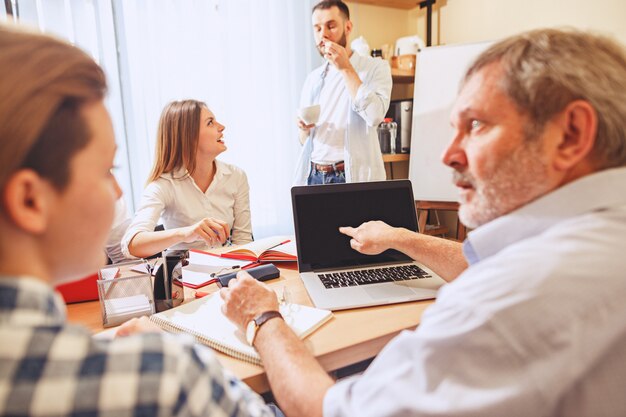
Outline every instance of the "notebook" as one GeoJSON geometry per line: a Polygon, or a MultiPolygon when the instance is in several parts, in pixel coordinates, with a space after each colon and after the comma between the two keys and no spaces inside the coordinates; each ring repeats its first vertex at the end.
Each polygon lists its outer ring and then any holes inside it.
{"type": "Polygon", "coordinates": [[[219,256],[226,258],[244,260],[252,262],[279,262],[281,261],[292,262],[297,260],[295,244],[290,236],[274,236],[257,240],[252,242],[221,253],[219,256]]]}
{"type": "MultiPolygon", "coordinates": [[[[164,329],[174,333],[187,333],[192,335],[200,342],[216,350],[241,360],[256,364],[261,364],[260,358],[254,347],[247,344],[244,334],[220,312],[223,301],[217,292],[210,296],[198,299],[166,311],[152,315],[150,319],[164,329]]],[[[331,311],[306,306],[291,304],[281,305],[281,311],[286,322],[300,338],[305,338],[333,317],[331,311]]]]}
{"type": "Polygon", "coordinates": [[[350,247],[350,238],[337,230],[341,226],[357,227],[366,221],[380,220],[394,227],[403,227],[413,231],[417,231],[417,221],[411,183],[407,180],[292,187],[291,193],[297,246],[298,266],[305,288],[316,307],[335,310],[435,298],[437,290],[446,282],[429,269],[396,250],[388,250],[378,255],[363,255],[350,247]]]}
{"type": "Polygon", "coordinates": [[[249,262],[224,258],[194,249],[189,250],[188,264],[182,268],[182,285],[190,288],[197,289],[217,281],[216,275],[227,273],[237,270],[249,262]]]}

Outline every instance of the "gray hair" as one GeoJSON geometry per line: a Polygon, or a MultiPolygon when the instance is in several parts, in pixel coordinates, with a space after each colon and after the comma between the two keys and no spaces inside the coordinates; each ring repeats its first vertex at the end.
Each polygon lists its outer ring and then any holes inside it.
{"type": "Polygon", "coordinates": [[[522,113],[526,114],[532,123],[526,135],[536,138],[547,122],[574,100],[584,100],[590,103],[596,111],[598,119],[597,135],[592,156],[601,169],[626,165],[626,51],[622,45],[607,37],[575,30],[541,29],[523,33],[503,40],[493,45],[480,55],[468,70],[462,82],[463,86],[473,74],[490,64],[497,62],[501,65],[504,75],[501,81],[502,88],[522,113]]]}

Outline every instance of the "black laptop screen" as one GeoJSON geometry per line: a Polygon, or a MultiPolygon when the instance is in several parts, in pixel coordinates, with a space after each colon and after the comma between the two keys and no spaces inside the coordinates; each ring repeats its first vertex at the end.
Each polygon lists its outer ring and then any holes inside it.
{"type": "Polygon", "coordinates": [[[292,199],[300,272],[330,268],[333,269],[361,265],[366,265],[409,260],[409,257],[394,250],[389,250],[374,256],[360,254],[350,247],[350,238],[337,230],[341,226],[349,226],[356,227],[367,221],[380,220],[395,227],[402,227],[415,231],[417,227],[415,208],[410,181],[386,181],[366,183],[323,185],[292,188],[292,199]]]}

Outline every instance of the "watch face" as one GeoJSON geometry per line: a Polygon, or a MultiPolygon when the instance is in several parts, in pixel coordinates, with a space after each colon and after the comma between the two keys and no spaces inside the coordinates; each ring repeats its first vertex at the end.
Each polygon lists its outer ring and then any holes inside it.
{"type": "Polygon", "coordinates": [[[246,330],[246,340],[251,347],[255,336],[255,335],[257,327],[255,322],[254,320],[250,320],[247,325],[246,330]]]}

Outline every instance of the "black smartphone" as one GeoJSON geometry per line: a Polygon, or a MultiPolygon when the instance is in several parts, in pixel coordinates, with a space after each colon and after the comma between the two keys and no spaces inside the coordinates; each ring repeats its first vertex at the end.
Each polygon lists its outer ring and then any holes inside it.
{"type": "MultiPolygon", "coordinates": [[[[276,266],[270,263],[270,264],[261,265],[249,269],[245,269],[252,277],[260,281],[265,281],[271,279],[280,277],[280,272],[276,266]]],[[[238,271],[236,272],[228,273],[217,277],[219,281],[218,285],[222,287],[227,287],[230,280],[236,277],[238,271]]]]}

